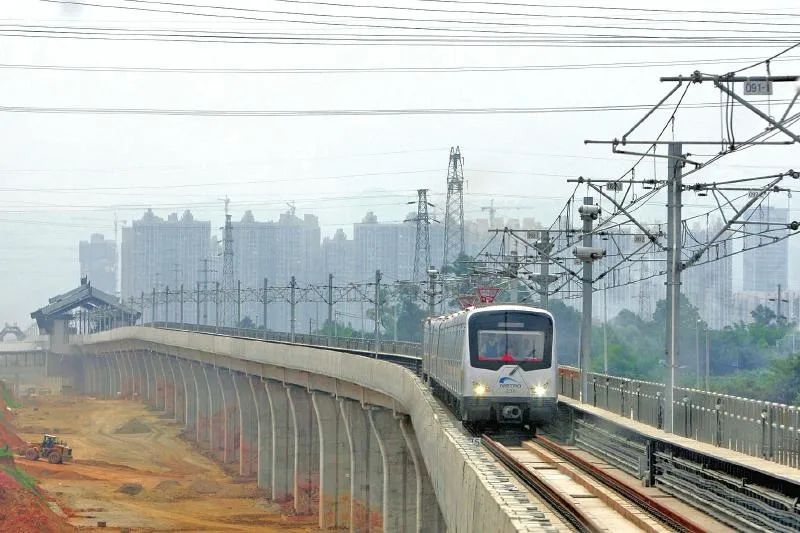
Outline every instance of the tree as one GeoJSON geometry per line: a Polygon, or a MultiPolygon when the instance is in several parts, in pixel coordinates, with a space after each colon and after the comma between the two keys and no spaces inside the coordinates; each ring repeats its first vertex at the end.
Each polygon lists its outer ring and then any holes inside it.
{"type": "Polygon", "coordinates": [[[345,338],[371,338],[372,334],[371,332],[367,335],[353,328],[350,323],[346,324],[339,322],[332,323],[326,320],[324,326],[320,329],[316,331],[317,334],[325,336],[331,335],[336,337],[345,338]]]}
{"type": "Polygon", "coordinates": [[[246,315],[240,320],[238,324],[238,328],[245,329],[256,329],[256,325],[252,319],[248,316],[246,315]]]}
{"type": "Polygon", "coordinates": [[[553,314],[556,328],[556,352],[561,364],[575,365],[578,361],[579,351],[579,344],[581,320],[581,313],[565,304],[560,300],[551,300],[548,309],[553,314]]]}
{"type": "Polygon", "coordinates": [[[399,311],[397,315],[397,336],[398,340],[414,342],[422,342],[422,323],[426,316],[426,311],[410,299],[403,299],[398,303],[399,311]]]}
{"type": "Polygon", "coordinates": [[[777,317],[776,313],[767,307],[763,305],[759,305],[750,313],[755,323],[761,326],[769,326],[773,325],[776,321],[777,317]]]}

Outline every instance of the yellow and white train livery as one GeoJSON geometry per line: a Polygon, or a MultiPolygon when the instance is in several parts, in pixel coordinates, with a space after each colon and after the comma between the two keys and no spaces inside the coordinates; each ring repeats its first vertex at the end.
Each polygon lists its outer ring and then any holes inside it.
{"type": "Polygon", "coordinates": [[[555,326],[552,315],[545,310],[522,305],[499,304],[484,307],[470,308],[445,316],[427,319],[424,325],[423,358],[422,362],[423,376],[435,393],[447,403],[461,420],[478,425],[503,424],[521,424],[534,428],[553,420],[556,410],[557,388],[557,361],[554,349],[555,326]]]}

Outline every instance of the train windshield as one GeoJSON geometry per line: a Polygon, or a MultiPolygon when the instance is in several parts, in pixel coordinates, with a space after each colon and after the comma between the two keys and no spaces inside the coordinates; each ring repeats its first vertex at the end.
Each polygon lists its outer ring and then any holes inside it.
{"type": "Polygon", "coordinates": [[[477,368],[498,369],[505,364],[519,364],[525,371],[549,367],[552,356],[553,325],[549,317],[535,312],[513,311],[481,312],[472,316],[469,322],[470,354],[472,366],[477,368]]]}

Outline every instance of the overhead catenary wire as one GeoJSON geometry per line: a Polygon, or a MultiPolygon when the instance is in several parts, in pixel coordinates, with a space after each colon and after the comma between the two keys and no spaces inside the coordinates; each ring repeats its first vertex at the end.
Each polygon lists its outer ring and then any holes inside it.
{"type": "MultiPolygon", "coordinates": [[[[749,20],[691,19],[685,19],[598,15],[594,14],[539,13],[460,9],[452,10],[405,7],[405,11],[423,11],[440,13],[481,15],[538,18],[605,20],[632,22],[695,23],[702,24],[768,25],[779,26],[796,26],[791,22],[771,22],[767,23],[749,20]]],[[[458,23],[459,19],[450,19],[446,20],[430,19],[349,15],[322,13],[295,12],[276,10],[222,6],[218,5],[183,2],[147,0],[118,0],[132,4],[173,6],[180,8],[225,11],[236,13],[263,13],[275,15],[298,15],[324,17],[359,18],[377,20],[458,23]]],[[[67,4],[89,5],[94,7],[140,11],[163,12],[193,16],[227,18],[247,20],[260,20],[256,17],[238,14],[234,15],[222,13],[202,13],[195,11],[174,10],[124,6],[79,0],[40,0],[45,2],[67,4]]],[[[375,7],[341,3],[338,7],[349,7],[375,9],[375,7]]],[[[513,22],[504,25],[529,25],[521,22],[513,22]]],[[[482,20],[465,21],[478,24],[487,22],[482,20]]],[[[498,3],[493,5],[504,5],[498,3]]]]}
{"type": "MultiPolygon", "coordinates": [[[[347,109],[263,110],[203,109],[131,108],[111,107],[106,108],[94,107],[56,107],[34,106],[0,106],[0,113],[72,114],[109,115],[149,115],[211,117],[268,117],[327,116],[377,116],[400,115],[469,115],[583,113],[619,111],[633,111],[650,109],[651,105],[639,104],[622,104],[620,105],[580,106],[499,108],[487,107],[465,108],[408,108],[386,109],[347,109]]],[[[718,108],[720,104],[716,102],[683,104],[685,108],[718,108]]],[[[773,100],[773,103],[788,103],[790,100],[773,100]]]]}
{"type": "MultiPolygon", "coordinates": [[[[551,27],[635,30],[662,30],[663,28],[603,25],[592,25],[575,23],[567,24],[556,24],[539,22],[533,23],[521,22],[517,20],[510,22],[503,20],[442,19],[415,18],[388,16],[360,15],[358,11],[348,14],[342,14],[339,9],[334,13],[307,12],[257,8],[246,8],[182,2],[151,0],[117,0],[131,4],[138,4],[219,11],[210,13],[191,11],[177,11],[147,8],[134,8],[93,2],[92,6],[113,9],[117,8],[161,12],[167,12],[191,16],[229,18],[275,22],[271,19],[261,19],[239,15],[239,13],[262,13],[272,15],[283,15],[313,17],[309,19],[282,19],[277,22],[330,25],[331,24],[316,21],[312,18],[355,20],[384,21],[393,23],[392,25],[355,25],[351,23],[342,24],[347,26],[370,27],[385,29],[425,29],[438,30],[443,28],[430,28],[422,26],[399,26],[394,23],[403,22],[472,25],[470,26],[526,27],[538,28],[551,27]]],[[[748,29],[738,28],[734,30],[710,28],[693,28],[673,27],[670,31],[698,31],[709,32],[728,31],[760,33],[798,33],[795,31],[786,31],[773,29],[748,29]]],[[[492,13],[465,10],[461,11],[414,8],[400,8],[407,11],[421,11],[447,13],[452,15],[469,14],[487,15],[492,13]]],[[[524,34],[524,32],[513,32],[494,30],[487,30],[444,28],[448,31],[476,31],[490,33],[524,34]]],[[[340,3],[331,5],[335,7],[347,7],[361,9],[377,9],[373,6],[340,3]]],[[[737,24],[753,25],[772,24],[751,21],[731,21],[737,24]]],[[[57,3],[84,3],[79,0],[42,0],[57,3]]],[[[637,20],[646,22],[663,22],[659,19],[624,19],[618,18],[612,20],[637,20]]],[[[581,16],[565,16],[558,14],[545,16],[555,18],[585,18],[581,16]]],[[[680,22],[718,23],[718,21],[703,20],[695,21],[689,20],[680,22]]],[[[664,22],[679,22],[675,20],[665,20],[664,22]]],[[[509,15],[509,13],[497,13],[501,15],[509,15]]]]}
{"type": "MultiPolygon", "coordinates": [[[[243,74],[247,75],[296,74],[403,73],[512,72],[599,69],[629,69],[706,64],[718,64],[722,62],[737,62],[758,59],[751,57],[733,57],[727,58],[675,61],[651,61],[595,63],[504,65],[475,65],[430,67],[414,66],[383,67],[381,66],[340,68],[306,67],[225,68],[177,67],[139,66],[38,64],[24,63],[0,63],[0,69],[43,71],[147,73],[202,74],[243,74]]],[[[786,56],[777,59],[785,61],[800,59],[800,56],[786,56]]]]}

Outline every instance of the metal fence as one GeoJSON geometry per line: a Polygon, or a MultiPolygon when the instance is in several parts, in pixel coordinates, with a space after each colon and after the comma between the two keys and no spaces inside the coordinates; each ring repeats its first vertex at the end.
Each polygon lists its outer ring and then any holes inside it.
{"type": "MultiPolygon", "coordinates": [[[[676,388],[674,392],[674,430],[676,434],[752,456],[759,457],[787,466],[800,467],[800,418],[798,407],[687,388],[676,388]]],[[[664,405],[664,384],[593,373],[589,375],[589,396],[586,403],[660,429],[663,425],[664,405]]],[[[559,393],[577,400],[580,389],[580,371],[573,367],[562,366],[559,370],[559,393]]]]}

